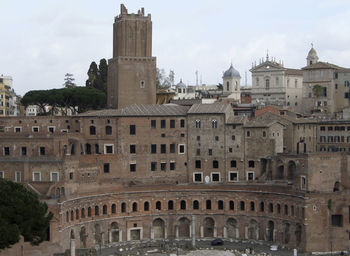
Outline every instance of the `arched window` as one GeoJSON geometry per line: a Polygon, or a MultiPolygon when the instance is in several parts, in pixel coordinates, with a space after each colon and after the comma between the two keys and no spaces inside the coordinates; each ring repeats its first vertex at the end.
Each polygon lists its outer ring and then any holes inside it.
{"type": "Polygon", "coordinates": [[[206,200],[206,209],[211,209],[211,200],[206,200]]]}
{"type": "Polygon", "coordinates": [[[136,212],[138,207],[137,208],[137,204],[135,201],[132,205],[132,211],[135,212],[136,212]]]}
{"type": "Polygon", "coordinates": [[[288,215],[288,205],[285,205],[284,207],[284,211],[285,215],[288,215]]]}
{"type": "Polygon", "coordinates": [[[266,131],[263,131],[263,137],[266,137],[266,131]]]}
{"type": "Polygon", "coordinates": [[[69,222],[69,213],[70,212],[66,211],[66,222],[69,222]]]}
{"type": "Polygon", "coordinates": [[[99,214],[99,207],[97,206],[95,206],[95,216],[98,216],[99,214]]]}
{"type": "Polygon", "coordinates": [[[85,210],[83,207],[81,210],[81,218],[85,218],[85,210]]]}
{"type": "Polygon", "coordinates": [[[227,88],[227,91],[230,91],[230,87],[229,82],[228,80],[226,84],[227,88]]]}
{"type": "Polygon", "coordinates": [[[158,201],[156,203],[156,208],[157,210],[161,210],[161,203],[162,202],[158,201]]]}
{"type": "Polygon", "coordinates": [[[223,210],[224,209],[224,205],[223,200],[218,200],[218,210],[223,210]]]}
{"type": "Polygon", "coordinates": [[[213,168],[217,169],[218,167],[219,169],[219,162],[217,160],[213,160],[213,168]]]}
{"type": "Polygon", "coordinates": [[[116,204],[112,204],[111,209],[112,214],[115,214],[116,212],[116,204]]]}
{"type": "Polygon", "coordinates": [[[217,128],[217,120],[212,120],[212,128],[217,128]]]}
{"type": "Polygon", "coordinates": [[[229,205],[230,210],[234,210],[234,201],[232,200],[230,200],[229,205]]]}
{"type": "Polygon", "coordinates": [[[85,143],[85,150],[86,154],[91,154],[91,145],[87,143],[86,145],[85,143]]]}
{"type": "Polygon", "coordinates": [[[144,211],[149,211],[149,202],[145,201],[147,202],[144,202],[144,211]]]}
{"type": "Polygon", "coordinates": [[[103,214],[106,215],[107,213],[107,205],[103,205],[103,214]]]}
{"type": "Polygon", "coordinates": [[[180,205],[180,209],[182,210],[186,210],[186,201],[185,200],[181,200],[180,205]]]}
{"type": "Polygon", "coordinates": [[[91,217],[91,211],[92,213],[91,207],[88,207],[88,217],[91,217]]]}
{"type": "Polygon", "coordinates": [[[269,212],[272,213],[273,213],[273,204],[271,203],[269,203],[269,212]]]}
{"type": "Polygon", "coordinates": [[[266,89],[269,89],[269,81],[270,83],[269,79],[266,79],[265,81],[266,89]]]}
{"type": "Polygon", "coordinates": [[[198,210],[199,208],[199,204],[198,200],[194,200],[193,203],[193,208],[194,210],[198,210]]]}
{"type": "Polygon", "coordinates": [[[78,221],[79,217],[79,209],[76,209],[75,214],[76,212],[76,218],[78,221]]]}
{"type": "Polygon", "coordinates": [[[94,126],[90,126],[90,135],[96,135],[96,127],[94,126]]]}
{"type": "Polygon", "coordinates": [[[74,213],[72,209],[71,214],[71,221],[75,220],[74,219],[74,213]]]}
{"type": "Polygon", "coordinates": [[[173,210],[174,208],[174,204],[172,200],[169,200],[168,203],[168,210],[173,210]]]}
{"type": "Polygon", "coordinates": [[[112,133],[112,126],[107,125],[105,128],[105,131],[106,135],[111,135],[112,133]]]}
{"type": "Polygon", "coordinates": [[[126,212],[126,204],[124,201],[121,205],[121,212],[124,213],[126,212]]]}
{"type": "Polygon", "coordinates": [[[264,212],[264,202],[261,202],[260,205],[260,212],[264,212]]]}
{"type": "Polygon", "coordinates": [[[250,209],[251,211],[255,211],[255,203],[254,202],[250,202],[250,209]]]}
{"type": "Polygon", "coordinates": [[[201,121],[200,120],[196,120],[195,123],[195,127],[197,128],[201,128],[201,121]]]}

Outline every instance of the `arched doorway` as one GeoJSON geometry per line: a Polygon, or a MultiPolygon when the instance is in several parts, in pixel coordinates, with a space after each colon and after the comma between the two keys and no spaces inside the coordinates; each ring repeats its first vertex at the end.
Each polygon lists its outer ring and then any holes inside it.
{"type": "Polygon", "coordinates": [[[256,220],[250,220],[248,227],[248,236],[247,238],[251,240],[258,240],[258,224],[256,220]]]}
{"type": "Polygon", "coordinates": [[[79,235],[80,235],[80,247],[82,248],[86,248],[86,240],[87,238],[86,229],[85,227],[81,227],[79,235]]]}
{"type": "Polygon", "coordinates": [[[288,222],[284,222],[283,225],[283,243],[288,244],[290,240],[290,224],[288,222]]]}
{"type": "Polygon", "coordinates": [[[95,224],[94,227],[94,232],[95,230],[94,234],[95,244],[100,244],[101,240],[101,226],[99,224],[95,224]]]}
{"type": "Polygon", "coordinates": [[[289,161],[288,164],[288,176],[287,174],[288,180],[293,180],[296,173],[296,165],[294,161],[289,161]]]}
{"type": "Polygon", "coordinates": [[[204,237],[213,237],[214,235],[214,227],[215,223],[213,219],[209,217],[207,217],[206,219],[205,217],[203,224],[204,222],[204,237]]]}
{"type": "Polygon", "coordinates": [[[237,221],[233,218],[229,218],[227,221],[226,225],[227,229],[227,237],[230,238],[238,238],[238,226],[237,221]]]}
{"type": "Polygon", "coordinates": [[[267,241],[274,241],[274,223],[273,221],[269,221],[268,223],[267,234],[267,241]]]}
{"type": "Polygon", "coordinates": [[[296,245],[299,246],[302,240],[302,228],[301,224],[297,224],[296,227],[295,233],[296,245]]]}
{"type": "Polygon", "coordinates": [[[111,234],[111,242],[119,242],[119,226],[117,222],[114,222],[112,223],[111,224],[110,230],[111,234]]]}
{"type": "Polygon", "coordinates": [[[277,168],[277,176],[276,178],[280,180],[284,179],[284,167],[285,166],[281,165],[277,168]]]}
{"type": "Polygon", "coordinates": [[[163,220],[159,218],[158,218],[153,221],[153,227],[154,239],[160,239],[165,238],[165,225],[163,220]]]}
{"type": "Polygon", "coordinates": [[[178,229],[179,237],[182,238],[186,238],[190,237],[190,220],[184,217],[183,217],[179,219],[179,224],[178,229]]]}

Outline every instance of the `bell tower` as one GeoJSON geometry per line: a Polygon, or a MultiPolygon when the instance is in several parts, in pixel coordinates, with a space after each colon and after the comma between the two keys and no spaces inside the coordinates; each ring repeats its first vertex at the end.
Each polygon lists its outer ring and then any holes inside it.
{"type": "Polygon", "coordinates": [[[132,104],[156,104],[156,58],[152,56],[152,23],[150,14],[144,16],[144,8],[140,9],[137,14],[129,14],[125,6],[121,3],[120,11],[120,15],[116,17],[113,26],[113,58],[108,61],[107,103],[109,108],[123,108],[132,104]]]}

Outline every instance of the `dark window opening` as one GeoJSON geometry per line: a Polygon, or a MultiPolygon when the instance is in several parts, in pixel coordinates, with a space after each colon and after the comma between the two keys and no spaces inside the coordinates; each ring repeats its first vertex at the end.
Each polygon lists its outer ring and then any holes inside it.
{"type": "Polygon", "coordinates": [[[206,200],[206,209],[211,209],[211,200],[206,200]]]}
{"type": "Polygon", "coordinates": [[[196,199],[194,202],[193,200],[193,208],[194,210],[198,210],[199,208],[199,203],[196,199]]]}
{"type": "Polygon", "coordinates": [[[130,164],[130,172],[135,172],[136,170],[136,164],[130,164]]]}
{"type": "Polygon", "coordinates": [[[185,200],[181,200],[180,205],[180,209],[182,210],[186,210],[186,201],[185,200]]]}
{"type": "Polygon", "coordinates": [[[151,171],[156,171],[157,169],[157,162],[151,162],[151,171]]]}
{"type": "Polygon", "coordinates": [[[107,126],[106,125],[105,130],[106,135],[111,135],[112,133],[112,126],[107,126]]]}
{"type": "Polygon", "coordinates": [[[156,127],[156,120],[151,120],[151,128],[155,129],[156,127]]]}
{"type": "Polygon", "coordinates": [[[110,164],[108,163],[104,163],[104,173],[109,173],[110,171],[110,164]]]}
{"type": "Polygon", "coordinates": [[[135,135],[136,133],[136,126],[134,125],[130,125],[129,127],[129,131],[130,135],[135,135]]]}
{"type": "Polygon", "coordinates": [[[219,200],[218,203],[218,209],[220,210],[224,210],[224,205],[223,200],[219,200]]]}

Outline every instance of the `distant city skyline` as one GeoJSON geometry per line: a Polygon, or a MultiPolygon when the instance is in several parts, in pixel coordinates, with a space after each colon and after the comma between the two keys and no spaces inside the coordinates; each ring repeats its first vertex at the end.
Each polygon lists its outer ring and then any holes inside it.
{"type": "Polygon", "coordinates": [[[291,68],[303,68],[306,64],[306,57],[312,42],[321,61],[325,61],[346,67],[350,67],[350,34],[343,29],[350,27],[350,8],[346,0],[319,1],[232,1],[178,1],[174,2],[166,1],[106,1],[97,4],[93,1],[46,1],[40,0],[35,2],[15,1],[1,1],[2,11],[0,18],[2,29],[0,74],[12,76],[14,90],[22,96],[29,90],[62,88],[65,73],[73,73],[78,86],[84,86],[89,66],[92,61],[98,62],[102,58],[112,58],[112,26],[115,16],[119,15],[120,4],[124,3],[130,13],[135,13],[144,6],[146,15],[151,13],[153,24],[153,56],[157,56],[157,67],[166,71],[175,70],[175,84],[181,79],[187,84],[196,84],[196,69],[204,84],[217,84],[222,82],[222,72],[229,68],[231,62],[241,75],[241,85],[245,85],[245,72],[247,72],[248,84],[252,84],[249,70],[253,63],[266,56],[266,52],[277,61],[282,60],[285,66],[291,68]]]}

